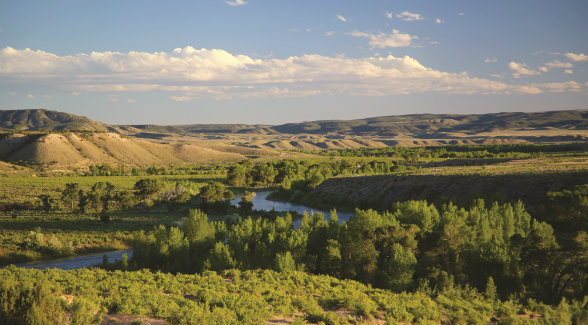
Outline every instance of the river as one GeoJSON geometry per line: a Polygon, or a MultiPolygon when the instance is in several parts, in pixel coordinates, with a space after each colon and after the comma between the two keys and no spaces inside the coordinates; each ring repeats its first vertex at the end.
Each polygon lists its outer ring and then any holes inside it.
{"type": "MultiPolygon", "coordinates": [[[[295,211],[298,213],[302,214],[306,211],[309,215],[313,212],[320,212],[324,214],[326,220],[330,220],[330,212],[320,210],[301,205],[295,204],[289,202],[275,201],[268,200],[267,196],[272,192],[268,191],[256,192],[256,195],[252,201],[253,205],[253,209],[269,211],[273,210],[282,212],[295,211]]],[[[353,214],[349,212],[337,212],[339,222],[347,221],[353,214]]],[[[241,195],[236,195],[234,199],[231,200],[231,204],[238,206],[238,203],[241,199],[241,195]]],[[[295,220],[294,224],[297,228],[300,224],[300,220],[295,220]]]]}
{"type": "MultiPolygon", "coordinates": [[[[133,250],[120,250],[110,252],[64,258],[47,261],[42,261],[19,264],[15,265],[18,267],[39,269],[56,268],[66,270],[85,268],[103,263],[103,256],[105,253],[110,263],[121,259],[123,254],[127,254],[130,259],[132,256],[133,250]]],[[[330,219],[330,212],[322,211],[301,205],[293,204],[288,202],[274,201],[268,200],[267,197],[270,193],[269,191],[256,192],[256,196],[252,201],[253,205],[253,209],[270,211],[273,210],[282,212],[295,211],[302,214],[306,211],[309,215],[313,212],[319,212],[324,213],[326,221],[330,219]]],[[[351,217],[352,213],[336,212],[340,223],[347,220],[351,217]]],[[[237,205],[241,198],[238,194],[235,199],[231,200],[231,204],[237,205]]],[[[300,225],[300,220],[294,220],[294,226],[297,227],[300,225]]]]}
{"type": "Polygon", "coordinates": [[[122,250],[78,256],[45,261],[40,261],[18,264],[14,266],[25,268],[43,269],[52,268],[56,268],[66,270],[85,268],[97,265],[103,263],[103,254],[107,256],[110,263],[114,262],[116,260],[121,260],[123,254],[127,254],[130,259],[134,251],[130,250],[122,250]]]}

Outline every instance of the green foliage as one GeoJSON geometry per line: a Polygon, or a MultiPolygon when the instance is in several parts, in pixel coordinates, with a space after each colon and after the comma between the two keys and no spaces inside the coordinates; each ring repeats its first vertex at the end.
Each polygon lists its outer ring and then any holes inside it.
{"type": "Polygon", "coordinates": [[[70,208],[71,211],[73,211],[75,207],[79,200],[79,193],[80,189],[78,184],[76,183],[69,183],[67,184],[66,184],[65,188],[62,193],[61,200],[66,206],[70,208]]]}
{"type": "Polygon", "coordinates": [[[162,184],[156,179],[142,179],[136,182],[134,186],[135,194],[139,199],[144,200],[151,197],[162,189],[162,184]]]}
{"type": "Polygon", "coordinates": [[[296,265],[294,260],[290,252],[286,252],[284,253],[279,253],[276,255],[275,262],[275,270],[281,272],[295,271],[296,269],[296,265]]]}

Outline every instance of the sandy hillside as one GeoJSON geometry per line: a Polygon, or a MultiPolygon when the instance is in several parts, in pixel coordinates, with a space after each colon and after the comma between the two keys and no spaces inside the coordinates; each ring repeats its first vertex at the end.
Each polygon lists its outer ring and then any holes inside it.
{"type": "Polygon", "coordinates": [[[6,137],[0,141],[0,159],[9,162],[16,162],[21,161],[36,164],[69,165],[81,166],[99,163],[121,164],[142,166],[151,165],[164,165],[176,163],[244,159],[243,155],[233,152],[221,151],[193,144],[167,144],[144,141],[133,138],[127,138],[115,133],[71,133],[54,133],[43,135],[17,135],[6,137]]]}

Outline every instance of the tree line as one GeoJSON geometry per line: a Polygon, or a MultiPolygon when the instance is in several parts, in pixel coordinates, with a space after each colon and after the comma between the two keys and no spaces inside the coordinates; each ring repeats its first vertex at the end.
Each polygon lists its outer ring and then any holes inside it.
{"type": "Polygon", "coordinates": [[[331,161],[289,160],[271,161],[264,163],[255,165],[247,161],[229,167],[227,174],[227,183],[232,186],[245,187],[280,187],[287,190],[294,188],[314,188],[327,179],[334,176],[351,175],[389,174],[387,173],[407,171],[408,167],[389,160],[364,162],[340,159],[331,161]]]}
{"type": "Polygon", "coordinates": [[[558,237],[551,225],[531,217],[521,202],[501,204],[493,203],[488,206],[483,200],[476,200],[468,208],[460,208],[451,203],[438,208],[424,201],[397,202],[389,212],[359,210],[346,222],[339,223],[334,210],[328,221],[323,214],[304,215],[297,229],[289,215],[278,217],[273,220],[260,218],[243,218],[234,223],[208,220],[207,214],[194,209],[179,227],[160,226],[148,233],[140,232],[135,234],[132,267],[171,272],[193,273],[208,270],[220,271],[233,268],[244,270],[261,268],[281,271],[296,270],[360,281],[367,284],[400,292],[424,286],[440,289],[456,286],[470,286],[491,296],[506,299],[514,294],[556,305],[562,298],[582,299],[588,289],[588,238],[586,224],[563,237],[558,237]]]}

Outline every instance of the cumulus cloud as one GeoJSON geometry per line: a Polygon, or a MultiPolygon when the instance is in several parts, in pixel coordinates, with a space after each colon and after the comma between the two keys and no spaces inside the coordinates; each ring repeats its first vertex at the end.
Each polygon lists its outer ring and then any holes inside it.
{"type": "Polygon", "coordinates": [[[442,22],[442,20],[438,18],[434,21],[438,24],[441,24],[442,22]]]}
{"type": "Polygon", "coordinates": [[[413,36],[409,34],[404,34],[394,29],[390,34],[385,33],[373,34],[365,32],[354,31],[349,35],[356,37],[364,37],[369,39],[369,44],[371,48],[403,47],[411,46],[411,41],[418,38],[417,36],[413,36]]]}
{"type": "Polygon", "coordinates": [[[563,73],[569,74],[573,74],[573,70],[571,69],[567,69],[563,71],[565,72],[563,73]]]}
{"type": "Polygon", "coordinates": [[[388,12],[385,14],[387,18],[392,19],[394,18],[394,14],[392,12],[388,12]]]}
{"type": "Polygon", "coordinates": [[[489,57],[485,59],[484,62],[487,63],[494,63],[498,62],[498,59],[495,57],[489,57]]]}
{"type": "Polygon", "coordinates": [[[566,57],[573,61],[578,62],[584,61],[588,61],[588,56],[582,53],[577,54],[568,52],[568,53],[565,54],[566,57]]]}
{"type": "Polygon", "coordinates": [[[421,15],[417,13],[413,13],[408,11],[405,11],[398,14],[396,14],[396,17],[402,20],[407,21],[417,21],[424,20],[424,17],[421,15]]]}
{"type": "Polygon", "coordinates": [[[337,19],[343,22],[347,22],[347,19],[346,18],[339,14],[337,14],[336,17],[337,19]]]}
{"type": "Polygon", "coordinates": [[[62,56],[47,52],[6,48],[0,50],[0,89],[8,92],[21,90],[25,87],[37,90],[41,93],[107,93],[112,101],[132,97],[133,93],[157,91],[168,93],[171,100],[184,101],[205,98],[225,99],[232,98],[261,98],[340,94],[370,96],[432,92],[452,94],[496,94],[586,91],[587,86],[576,82],[524,85],[514,85],[499,81],[473,77],[464,72],[460,73],[443,72],[425,66],[410,56],[398,57],[393,56],[353,58],[342,56],[331,57],[313,54],[283,58],[256,59],[243,55],[237,55],[218,49],[196,49],[190,46],[167,52],[96,52],[62,56]]]}
{"type": "Polygon", "coordinates": [[[249,3],[243,0],[235,0],[233,1],[225,1],[226,4],[232,6],[239,6],[248,4],[249,3]]]}
{"type": "Polygon", "coordinates": [[[509,64],[509,68],[514,71],[512,75],[513,75],[514,78],[518,78],[521,76],[533,76],[541,74],[539,73],[541,72],[530,69],[525,63],[519,63],[511,61],[509,64]]]}

